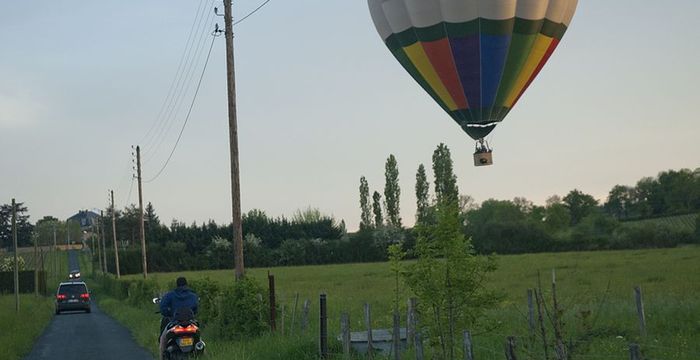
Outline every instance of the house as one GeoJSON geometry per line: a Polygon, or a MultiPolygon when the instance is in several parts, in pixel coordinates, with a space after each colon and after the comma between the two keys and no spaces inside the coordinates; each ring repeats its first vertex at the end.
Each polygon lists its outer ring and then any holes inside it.
{"type": "Polygon", "coordinates": [[[68,222],[72,221],[78,223],[80,226],[81,231],[92,231],[96,227],[98,222],[99,214],[89,210],[80,210],[78,213],[72,216],[67,219],[68,222]]]}

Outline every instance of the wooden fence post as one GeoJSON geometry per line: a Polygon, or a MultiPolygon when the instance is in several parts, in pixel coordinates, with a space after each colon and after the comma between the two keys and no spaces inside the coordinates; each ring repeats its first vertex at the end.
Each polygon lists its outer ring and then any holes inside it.
{"type": "Polygon", "coordinates": [[[280,317],[280,325],[281,335],[285,336],[285,321],[286,309],[286,305],[282,305],[280,317]]]}
{"type": "Polygon", "coordinates": [[[321,359],[328,359],[328,338],[327,317],[327,313],[326,294],[322,293],[320,296],[320,302],[319,300],[320,308],[320,327],[319,325],[320,335],[319,341],[320,347],[320,355],[321,359]]]}
{"type": "Polygon", "coordinates": [[[635,286],[634,289],[635,298],[638,317],[639,320],[640,332],[643,337],[647,335],[645,319],[645,315],[641,288],[639,286],[635,286]]]}
{"type": "Polygon", "coordinates": [[[629,346],[630,356],[630,360],[643,360],[640,347],[638,344],[632,343],[629,346]]]}
{"type": "Polygon", "coordinates": [[[349,314],[346,312],[342,312],[340,321],[341,329],[341,334],[343,346],[343,353],[345,359],[350,359],[351,338],[350,325],[349,314]]]}
{"type": "Polygon", "coordinates": [[[416,323],[415,314],[417,303],[417,298],[411,298],[408,300],[407,317],[407,322],[406,326],[407,330],[407,344],[409,349],[413,347],[416,327],[416,323]]]}
{"type": "Polygon", "coordinates": [[[373,359],[373,346],[372,335],[371,312],[371,307],[369,303],[364,303],[364,309],[365,323],[367,330],[367,342],[368,350],[367,348],[368,359],[373,359]]]}
{"type": "Polygon", "coordinates": [[[415,334],[415,339],[414,343],[416,360],[423,360],[424,358],[423,346],[421,333],[418,329],[415,334]]]}
{"type": "Polygon", "coordinates": [[[302,335],[306,330],[308,326],[308,319],[310,304],[310,300],[306,299],[303,304],[302,313],[301,325],[301,329],[302,335]]]}
{"type": "Polygon", "coordinates": [[[268,272],[269,291],[270,313],[270,328],[272,332],[276,332],[276,315],[275,292],[275,286],[274,275],[272,275],[268,272]]]}
{"type": "Polygon", "coordinates": [[[535,332],[535,320],[533,294],[533,290],[531,289],[527,289],[527,293],[528,313],[528,323],[530,332],[530,336],[534,338],[535,332]]]}
{"type": "Polygon", "coordinates": [[[394,360],[400,360],[400,353],[401,349],[400,345],[401,341],[400,336],[400,315],[398,311],[399,310],[395,310],[393,316],[393,332],[392,336],[393,344],[393,355],[394,360]]]}
{"type": "Polygon", "coordinates": [[[292,311],[291,323],[290,328],[290,335],[294,335],[295,321],[296,317],[296,313],[298,302],[299,296],[298,292],[296,293],[295,294],[294,303],[292,311]]]}
{"type": "Polygon", "coordinates": [[[505,347],[505,351],[506,359],[509,360],[517,360],[516,351],[515,353],[516,346],[516,342],[515,337],[511,336],[510,335],[507,339],[505,347]]]}
{"type": "Polygon", "coordinates": [[[544,323],[543,307],[544,299],[540,288],[539,290],[535,289],[535,298],[537,305],[538,321],[540,329],[541,338],[543,345],[544,359],[549,360],[548,355],[548,347],[547,342],[546,331],[544,323]]]}
{"type": "Polygon", "coordinates": [[[466,329],[463,333],[463,346],[464,360],[474,360],[473,355],[473,351],[472,340],[470,332],[466,329]]]}

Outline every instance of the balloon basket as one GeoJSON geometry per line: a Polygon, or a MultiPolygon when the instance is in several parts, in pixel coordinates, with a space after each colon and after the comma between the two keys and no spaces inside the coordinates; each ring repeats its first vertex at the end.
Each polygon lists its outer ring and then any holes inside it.
{"type": "Polygon", "coordinates": [[[478,167],[481,166],[486,166],[493,165],[492,153],[493,152],[490,151],[486,152],[478,152],[474,153],[474,166],[478,167]]]}

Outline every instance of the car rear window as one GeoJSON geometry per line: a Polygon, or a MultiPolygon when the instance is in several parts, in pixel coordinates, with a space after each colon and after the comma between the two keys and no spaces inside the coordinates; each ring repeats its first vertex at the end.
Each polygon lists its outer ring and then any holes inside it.
{"type": "Polygon", "coordinates": [[[79,295],[87,292],[86,286],[83,284],[69,284],[67,285],[61,285],[59,289],[59,294],[70,295],[79,295]]]}

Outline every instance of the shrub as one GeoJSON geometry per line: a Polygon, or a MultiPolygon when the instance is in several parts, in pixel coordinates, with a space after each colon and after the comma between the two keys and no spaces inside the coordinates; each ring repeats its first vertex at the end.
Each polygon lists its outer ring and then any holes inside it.
{"type": "Polygon", "coordinates": [[[238,280],[231,286],[223,289],[220,299],[220,304],[219,313],[217,319],[217,331],[219,336],[225,339],[237,339],[248,338],[258,336],[265,332],[268,326],[266,317],[267,297],[261,285],[251,277],[245,277],[242,279],[238,280]]]}

